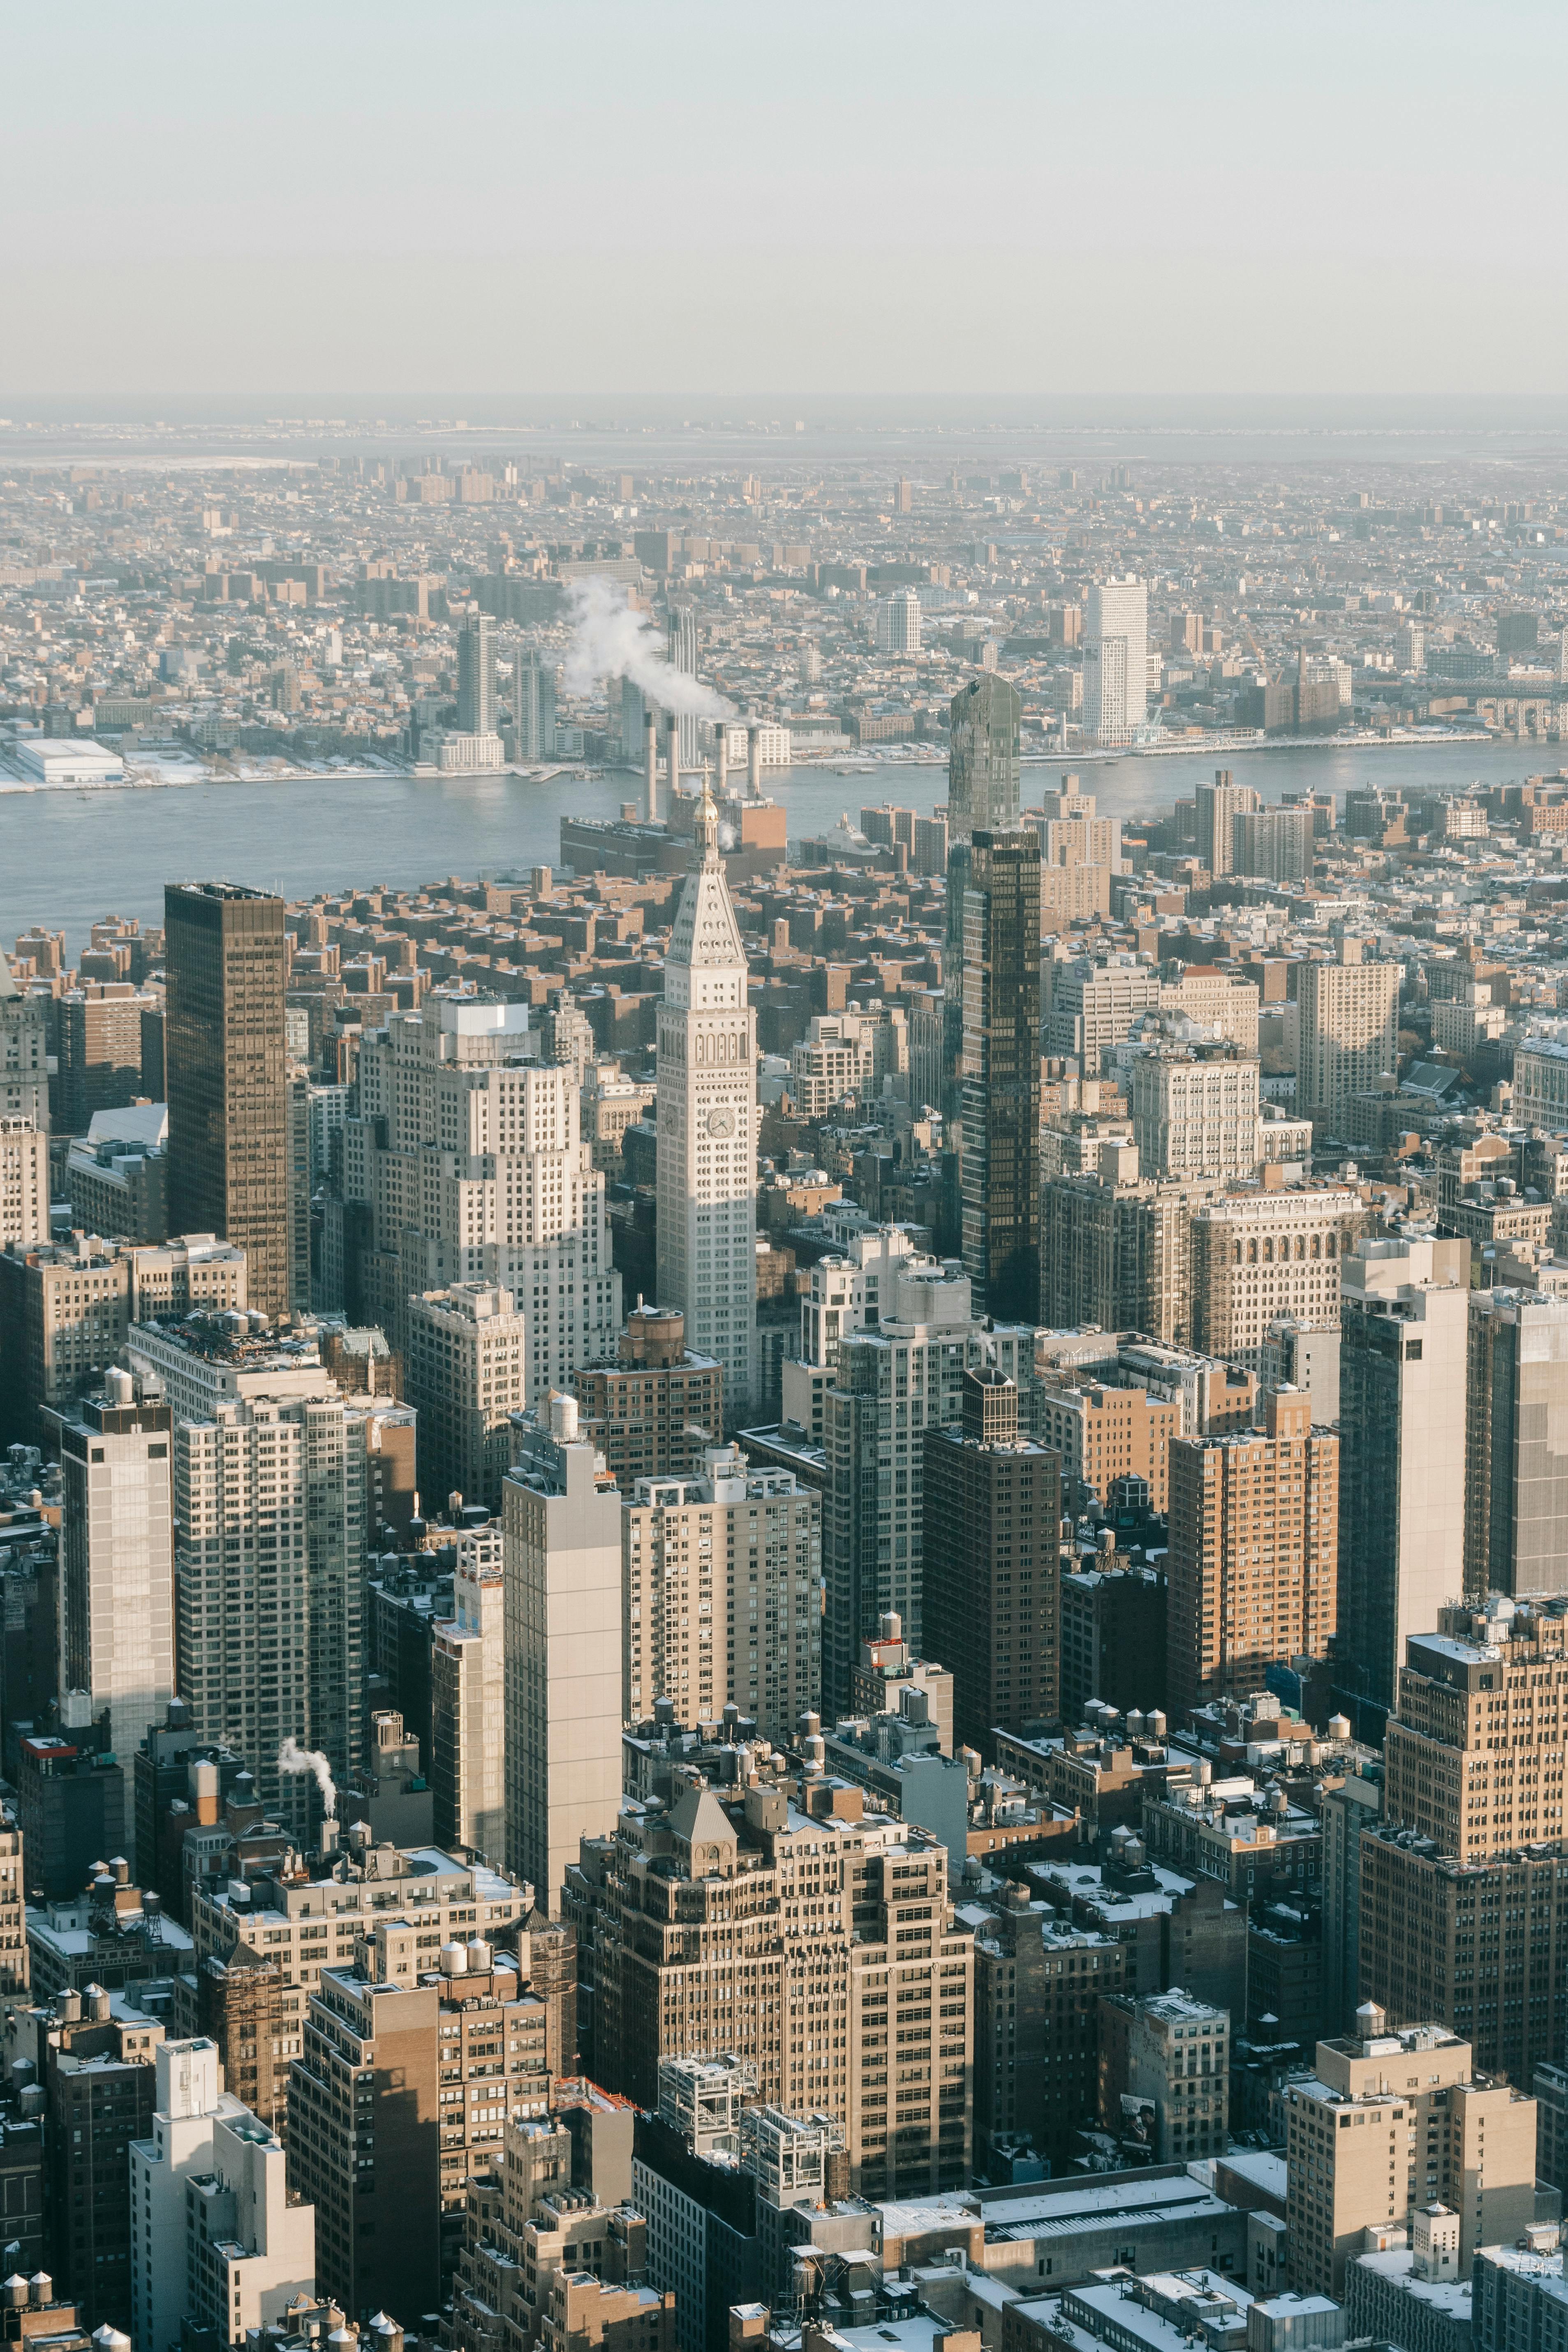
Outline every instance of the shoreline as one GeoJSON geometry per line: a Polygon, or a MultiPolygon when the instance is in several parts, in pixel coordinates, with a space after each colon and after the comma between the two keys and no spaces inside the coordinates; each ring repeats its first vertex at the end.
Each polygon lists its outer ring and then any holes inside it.
{"type": "MultiPolygon", "coordinates": [[[[283,772],[235,775],[199,771],[187,773],[133,772],[101,783],[51,785],[0,774],[0,798],[94,799],[131,792],[201,787],[252,789],[299,783],[460,782],[484,780],[543,788],[565,779],[583,782],[641,778],[639,768],[563,764],[542,775],[510,769],[435,772],[389,765],[374,768],[290,769],[283,772]]],[[[1564,745],[1538,738],[1495,732],[1427,730],[1309,737],[1264,737],[1240,741],[1190,741],[1113,749],[1082,747],[1022,754],[1020,764],[1024,771],[1074,766],[1091,769],[1177,757],[1226,759],[1274,751],[1329,757],[1348,751],[1447,750],[1530,750],[1544,757],[1555,749],[1561,761],[1564,745]]],[[[938,769],[947,764],[943,754],[917,758],[839,753],[793,760],[787,769],[764,770],[764,780],[799,771],[814,775],[854,775],[938,769]]]]}

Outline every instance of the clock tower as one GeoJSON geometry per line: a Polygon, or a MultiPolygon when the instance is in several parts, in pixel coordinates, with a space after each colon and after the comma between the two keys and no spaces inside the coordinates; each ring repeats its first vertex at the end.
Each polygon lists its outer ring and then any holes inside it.
{"type": "Polygon", "coordinates": [[[733,1426],[749,1401],[755,1311],[755,1244],[758,1123],[755,1016],[748,1002],[746,959],[720,851],[718,811],[705,791],[697,816],[696,854],[679,901],[668,957],[657,1034],[657,1276],[659,1305],[684,1312],[687,1348],[721,1362],[725,1422],[733,1426]]]}

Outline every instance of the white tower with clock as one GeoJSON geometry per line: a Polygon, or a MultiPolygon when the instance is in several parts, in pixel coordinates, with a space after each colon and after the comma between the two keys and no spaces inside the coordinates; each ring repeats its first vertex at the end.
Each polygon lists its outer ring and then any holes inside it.
{"type": "Polygon", "coordinates": [[[687,1348],[722,1363],[725,1420],[732,1423],[749,1397],[755,1312],[755,1245],[758,1118],[755,1015],[748,1002],[746,959],[719,847],[719,813],[705,792],[696,821],[696,856],[676,913],[658,1023],[657,1064],[657,1303],[685,1313],[687,1348]]]}

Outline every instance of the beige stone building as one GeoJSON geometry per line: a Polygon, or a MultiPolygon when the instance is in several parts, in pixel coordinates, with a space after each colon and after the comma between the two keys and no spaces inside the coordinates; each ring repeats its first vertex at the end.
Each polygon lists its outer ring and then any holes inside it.
{"type": "Polygon", "coordinates": [[[1355,1096],[1373,1090],[1382,1077],[1397,1067],[1398,1001],[1404,968],[1396,962],[1363,963],[1358,942],[1346,940],[1339,962],[1310,961],[1301,966],[1299,982],[1299,1051],[1297,1104],[1333,1129],[1347,1117],[1355,1096]]]}
{"type": "Polygon", "coordinates": [[[1288,2168],[1288,2221],[1293,2285],[1298,2293],[1343,2296],[1347,2263],[1362,2251],[1365,2231],[1407,2224],[1416,2208],[1438,2200],[1459,2215],[1460,2272],[1466,2275],[1478,2247],[1513,2241],[1534,2221],[1536,2104],[1515,2088],[1474,2078],[1470,2044],[1437,2025],[1419,2025],[1391,2032],[1384,2011],[1369,2001],[1357,2013],[1357,2033],[1317,2044],[1315,2078],[1292,2084],[1284,2095],[1288,2168]]]}
{"type": "Polygon", "coordinates": [[[1374,1222],[1357,1193],[1344,1186],[1283,1185],[1271,1182],[1215,1199],[1194,1210],[1192,1221],[1193,1344],[1200,1352],[1258,1370],[1271,1323],[1283,1315],[1318,1325],[1337,1322],[1340,1311],[1340,1261],[1374,1222]]]}
{"type": "Polygon", "coordinates": [[[1337,1622],[1339,1437],[1311,1424],[1310,1398],[1284,1389],[1266,1398],[1262,1429],[1226,1436],[1175,1439],[1171,1446],[1168,1636],[1168,1701],[1174,1711],[1263,1687],[1267,1668],[1279,1660],[1326,1656],[1337,1622]]]}

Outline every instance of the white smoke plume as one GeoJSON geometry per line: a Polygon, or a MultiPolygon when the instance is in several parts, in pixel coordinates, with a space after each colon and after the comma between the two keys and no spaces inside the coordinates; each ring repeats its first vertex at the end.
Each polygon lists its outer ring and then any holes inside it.
{"type": "Polygon", "coordinates": [[[602,577],[591,576],[573,582],[568,590],[574,633],[563,668],[568,691],[584,696],[607,678],[628,677],[662,709],[681,715],[717,719],[732,715],[731,707],[710,687],[671,666],[665,657],[658,632],[649,618],[629,605],[623,585],[602,577]]]}
{"type": "Polygon", "coordinates": [[[322,1792],[325,1815],[330,1818],[335,1817],[337,1791],[327,1757],[322,1752],[303,1750],[289,1735],[285,1740],[277,1759],[279,1770],[285,1774],[311,1773],[322,1792]]]}

